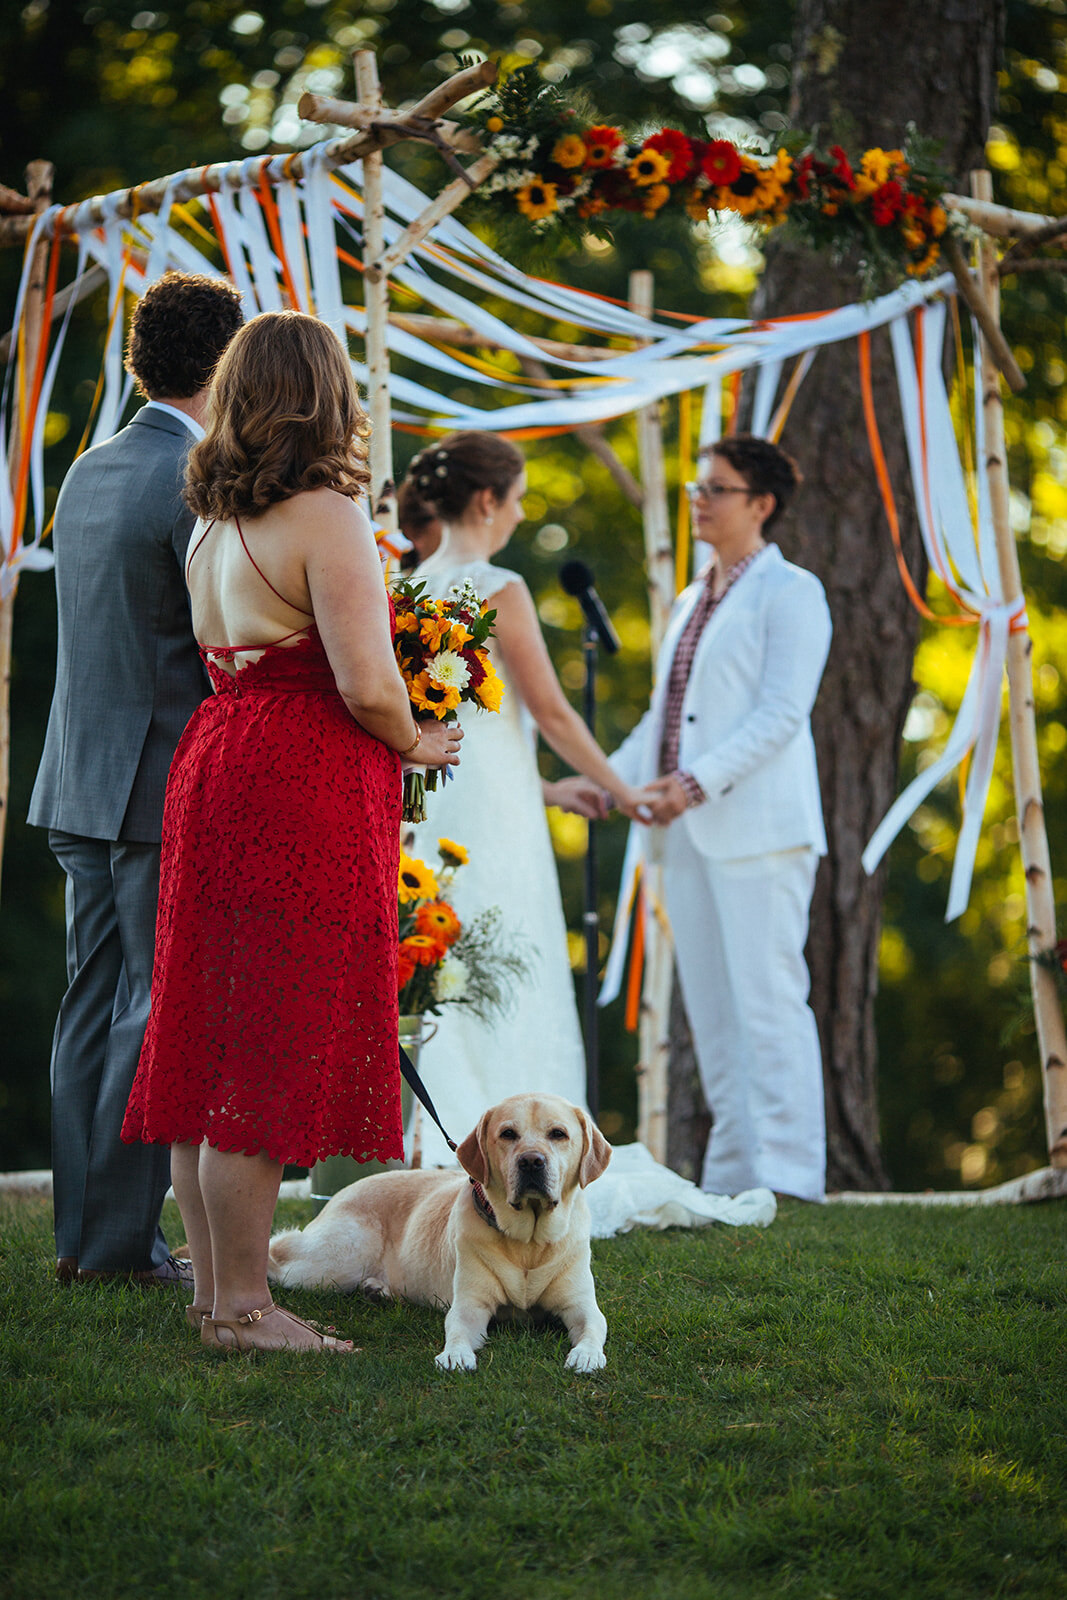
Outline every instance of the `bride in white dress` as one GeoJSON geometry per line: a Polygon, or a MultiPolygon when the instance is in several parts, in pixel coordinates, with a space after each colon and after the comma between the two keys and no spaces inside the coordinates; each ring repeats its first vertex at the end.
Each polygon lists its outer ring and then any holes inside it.
{"type": "MultiPolygon", "coordinates": [[[[448,1005],[436,1020],[438,1032],[422,1052],[421,1070],[445,1128],[458,1140],[475,1126],[485,1109],[513,1092],[552,1092],[585,1106],[585,1063],[556,866],[544,808],[546,800],[590,817],[603,815],[605,794],[632,820],[644,794],[621,784],[587,727],[563,694],[545,644],[532,597],[520,574],[492,564],[522,519],[526,477],[523,455],[513,444],[493,434],[473,431],[451,435],[415,456],[406,481],[443,521],[441,544],[409,577],[439,599],[466,579],[497,613],[490,654],[506,688],[500,713],[465,712],[462,766],[455,778],[427,797],[427,821],[416,828],[408,852],[435,867],[440,836],[464,845],[470,855],[450,896],[462,921],[492,906],[501,907],[504,934],[520,939],[530,969],[511,1012],[499,1022],[484,1024],[460,1005],[448,1005]],[[581,776],[543,787],[536,761],[536,733],[581,776]]],[[[773,1197],[746,1204],[706,1195],[656,1163],[642,1146],[622,1151],[588,1194],[597,1234],[608,1234],[640,1222],[661,1226],[710,1220],[766,1222],[774,1213],[773,1197]]],[[[454,1158],[430,1118],[422,1116],[423,1164],[454,1165],[454,1158]]]]}

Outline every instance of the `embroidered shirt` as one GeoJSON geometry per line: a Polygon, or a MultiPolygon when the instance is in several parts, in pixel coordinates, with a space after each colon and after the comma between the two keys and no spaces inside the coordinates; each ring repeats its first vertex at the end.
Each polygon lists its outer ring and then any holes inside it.
{"type": "Polygon", "coordinates": [[[740,560],[727,571],[725,586],[719,594],[712,592],[716,568],[713,564],[706,577],[704,588],[681,635],[673,658],[667,690],[659,764],[660,775],[672,775],[685,791],[689,807],[702,803],[707,797],[693,776],[689,773],[678,769],[682,708],[694,657],[704,628],[733,585],[765,549],[765,544],[740,560]]]}

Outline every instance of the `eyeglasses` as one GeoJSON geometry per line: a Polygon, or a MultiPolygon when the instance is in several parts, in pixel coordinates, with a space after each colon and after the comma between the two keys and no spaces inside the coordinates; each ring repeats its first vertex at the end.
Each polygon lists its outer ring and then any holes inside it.
{"type": "Polygon", "coordinates": [[[713,484],[701,481],[685,483],[685,492],[690,502],[701,501],[708,502],[727,495],[740,494],[751,496],[754,492],[747,487],[713,484]]]}

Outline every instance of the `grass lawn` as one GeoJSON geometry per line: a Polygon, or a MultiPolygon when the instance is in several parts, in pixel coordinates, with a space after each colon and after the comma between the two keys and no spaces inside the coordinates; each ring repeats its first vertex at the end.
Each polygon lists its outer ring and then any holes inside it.
{"type": "MultiPolygon", "coordinates": [[[[212,1600],[380,1600],[436,1596],[475,1600],[698,1600],[1050,1597],[1067,1594],[1067,1268],[1063,1203],[1005,1209],[815,1208],[786,1203],[770,1229],[635,1234],[594,1246],[594,1270],[609,1329],[607,1369],[588,1378],[564,1372],[565,1336],[554,1331],[496,1330],[473,1375],[437,1372],[442,1316],[423,1309],[302,1293],[286,1297],[296,1311],[335,1323],[361,1347],[357,1356],[214,1358],[202,1351],[173,1292],[58,1287],[51,1278],[50,1207],[20,1200],[0,1209],[0,1356],[4,1380],[0,1529],[0,1594],[20,1599],[207,1596],[212,1600]]],[[[278,1225],[306,1221],[307,1205],[283,1203],[278,1225]]],[[[170,1238],[181,1237],[178,1214],[168,1207],[170,1238]]]]}

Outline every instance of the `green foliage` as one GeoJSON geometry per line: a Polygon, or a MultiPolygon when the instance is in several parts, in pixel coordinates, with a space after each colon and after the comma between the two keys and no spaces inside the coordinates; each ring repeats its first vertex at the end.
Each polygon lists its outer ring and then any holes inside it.
{"type": "MultiPolygon", "coordinates": [[[[973,1600],[974,1595],[1053,1595],[1062,1577],[1063,1359],[1049,1333],[1067,1312],[1061,1217],[1056,1206],[971,1211],[785,1206],[771,1228],[635,1234],[594,1244],[593,1267],[609,1330],[606,1369],[586,1378],[564,1371],[567,1337],[556,1329],[497,1328],[472,1374],[442,1374],[432,1363],[443,1337],[441,1312],[330,1294],[288,1294],[284,1303],[355,1338],[357,1355],[214,1358],[202,1350],[173,1293],[60,1287],[54,1283],[47,1203],[7,1203],[0,1218],[0,1372],[6,1391],[0,1591],[35,1600],[118,1600],[367,1595],[375,1600],[470,1600],[527,1589],[549,1600],[579,1600],[593,1588],[606,1600],[759,1600],[854,1596],[869,1600],[973,1600]]],[[[286,1202],[278,1226],[307,1221],[310,1207],[286,1202]]]]}

